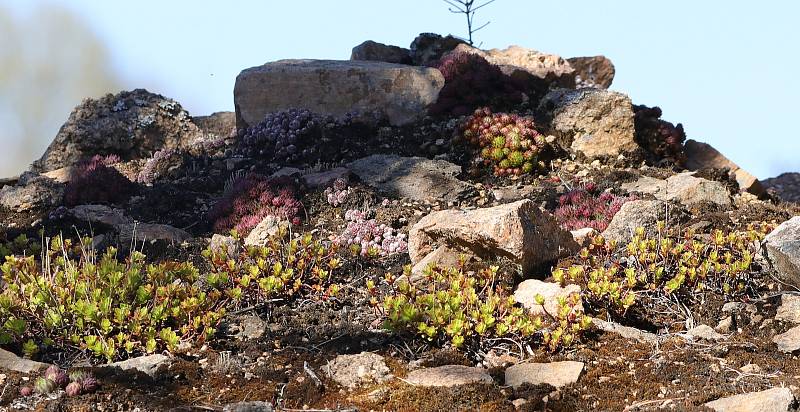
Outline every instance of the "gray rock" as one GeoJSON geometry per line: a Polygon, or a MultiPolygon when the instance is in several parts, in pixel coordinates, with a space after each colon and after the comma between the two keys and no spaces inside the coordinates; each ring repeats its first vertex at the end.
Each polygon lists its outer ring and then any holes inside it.
{"type": "Polygon", "coordinates": [[[223,407],[223,412],[272,412],[273,410],[271,403],[263,401],[251,401],[249,402],[240,402],[228,404],[223,407]]]}
{"type": "Polygon", "coordinates": [[[57,182],[45,176],[34,176],[24,181],[21,179],[16,186],[3,186],[0,190],[0,205],[14,212],[21,213],[30,211],[36,209],[41,209],[52,208],[62,203],[64,192],[64,185],[57,182]]]}
{"type": "Polygon", "coordinates": [[[98,99],[87,99],[74,109],[42,157],[31,166],[33,170],[44,172],[68,166],[97,154],[116,154],[127,160],[146,158],[156,151],[165,148],[178,148],[186,145],[202,133],[185,110],[175,101],[142,89],[138,89],[131,91],[124,91],[114,95],[110,94],[98,99]]]}
{"type": "Polygon", "coordinates": [[[665,180],[645,176],[634,182],[625,183],[621,185],[622,189],[632,192],[646,193],[654,195],[657,199],[666,201],[675,200],[686,206],[693,206],[705,202],[729,207],[731,203],[731,196],[727,189],[722,183],[693,176],[693,172],[684,172],[672,176],[665,180]]]}
{"type": "Polygon", "coordinates": [[[215,253],[225,254],[230,257],[233,257],[239,254],[240,246],[239,242],[235,240],[232,236],[227,236],[218,234],[214,234],[211,239],[209,243],[209,249],[215,253]]]}
{"type": "Polygon", "coordinates": [[[281,225],[286,226],[289,224],[286,220],[282,221],[276,217],[271,215],[266,217],[254,228],[251,231],[246,237],[244,242],[245,246],[265,246],[269,240],[279,232],[281,225]]]}
{"type": "Polygon", "coordinates": [[[165,355],[159,354],[153,354],[129,359],[127,360],[98,366],[98,368],[105,369],[120,369],[124,371],[138,371],[146,374],[151,377],[156,377],[158,372],[159,368],[168,366],[171,362],[171,358],[165,355]]]}
{"type": "Polygon", "coordinates": [[[302,180],[307,187],[314,189],[325,188],[333,184],[334,180],[341,179],[348,180],[351,173],[349,169],[342,167],[337,167],[332,169],[308,174],[302,176],[302,180]]]}
{"type": "Polygon", "coordinates": [[[778,350],[787,353],[791,353],[800,350],[800,326],[795,326],[784,333],[777,335],[773,337],[773,342],[777,344],[778,350]]]}
{"type": "Polygon", "coordinates": [[[561,139],[562,145],[582,154],[589,158],[613,157],[637,150],[639,145],[635,142],[634,114],[630,98],[623,94],[600,89],[559,89],[549,92],[540,103],[540,109],[550,114],[552,133],[561,139]]]}
{"type": "Polygon", "coordinates": [[[461,173],[461,167],[443,160],[434,160],[418,157],[402,157],[394,155],[375,154],[349,163],[347,167],[365,183],[383,192],[398,196],[422,201],[432,199],[456,199],[472,191],[472,186],[456,177],[461,173]]]}
{"type": "Polygon", "coordinates": [[[460,365],[447,365],[438,367],[418,369],[409,373],[405,380],[409,384],[428,387],[450,387],[472,383],[493,383],[493,380],[486,370],[482,368],[464,366],[460,365]]]}
{"type": "Polygon", "coordinates": [[[615,68],[611,60],[603,56],[593,56],[591,57],[580,57],[568,58],[567,61],[574,70],[576,87],[592,87],[608,89],[612,83],[615,75],[615,68]]]}
{"type": "Polygon", "coordinates": [[[120,234],[120,241],[124,244],[129,244],[133,241],[142,243],[146,242],[163,241],[171,243],[180,243],[192,238],[191,234],[181,229],[165,224],[137,223],[130,223],[117,226],[120,234]]]}
{"type": "Polygon", "coordinates": [[[783,294],[781,297],[781,304],[778,308],[775,317],[776,320],[800,324],[800,296],[792,294],[783,294]]]}
{"type": "Polygon", "coordinates": [[[387,45],[370,40],[367,40],[352,49],[350,60],[375,61],[380,61],[389,63],[404,64],[412,64],[412,60],[410,54],[410,50],[396,46],[387,45]]]}
{"type": "Polygon", "coordinates": [[[427,106],[437,100],[439,91],[444,86],[444,78],[437,69],[380,62],[360,61],[308,60],[282,60],[244,70],[237,76],[234,91],[234,101],[237,117],[237,125],[240,129],[260,122],[269,113],[294,107],[306,108],[316,113],[338,117],[354,111],[363,112],[378,112],[386,116],[392,125],[404,125],[415,121],[425,115],[427,106]]]}
{"type": "Polygon", "coordinates": [[[649,343],[653,344],[658,342],[658,337],[655,333],[648,332],[635,328],[621,325],[615,322],[610,322],[595,318],[593,318],[592,321],[593,325],[604,332],[613,333],[617,334],[624,338],[638,341],[644,343],[649,343]]]}
{"type": "Polygon", "coordinates": [[[451,249],[446,246],[440,246],[423,258],[412,267],[412,272],[411,281],[415,281],[423,278],[425,269],[426,269],[431,265],[436,265],[440,267],[448,267],[455,266],[459,261],[460,253],[456,250],[451,249]]]}
{"type": "Polygon", "coordinates": [[[539,363],[526,363],[514,365],[506,369],[505,374],[505,385],[517,388],[526,382],[533,385],[546,384],[559,388],[577,382],[583,370],[584,366],[583,362],[569,361],[561,361],[563,362],[539,363]]]}
{"type": "MultiPolygon", "coordinates": [[[[580,286],[573,284],[562,287],[556,283],[545,282],[535,279],[529,279],[520,283],[515,291],[513,296],[515,301],[521,304],[533,314],[538,315],[553,314],[558,313],[558,304],[557,299],[560,297],[568,297],[574,294],[580,296],[581,292],[580,286]],[[545,298],[544,306],[537,304],[536,299],[537,294],[545,298]]],[[[582,300],[581,299],[575,309],[583,313],[582,300]]]]}
{"type": "Polygon", "coordinates": [[[777,271],[779,276],[783,281],[795,286],[800,286],[800,216],[796,216],[784,222],[767,235],[764,241],[768,258],[777,271]]]}
{"type": "Polygon", "coordinates": [[[465,41],[451,35],[443,36],[432,33],[422,33],[414,39],[410,46],[409,53],[413,60],[413,64],[423,66],[433,65],[445,54],[456,48],[458,45],[467,43],[465,41]]]}
{"type": "Polygon", "coordinates": [[[416,264],[438,247],[445,246],[482,258],[505,257],[522,266],[523,271],[528,272],[541,265],[567,255],[577,250],[577,246],[569,232],[560,228],[555,220],[548,212],[539,210],[529,199],[493,207],[467,211],[449,210],[434,212],[423,218],[410,229],[409,234],[408,248],[412,263],[416,264]]]}
{"type": "Polygon", "coordinates": [[[624,243],[631,239],[634,231],[638,227],[644,227],[652,230],[659,220],[665,220],[665,203],[661,201],[641,200],[635,200],[624,203],[607,227],[602,233],[603,237],[608,240],[615,240],[620,243],[624,243]]]}
{"type": "Polygon", "coordinates": [[[236,117],[235,112],[224,111],[222,112],[216,112],[206,116],[196,116],[192,118],[194,122],[204,133],[218,136],[224,138],[235,136],[236,132],[236,117]]]}
{"type": "Polygon", "coordinates": [[[705,404],[705,406],[717,412],[786,412],[794,409],[790,409],[795,400],[794,396],[789,388],[774,388],[763,391],[741,394],[719,399],[705,404]]]}
{"type": "Polygon", "coordinates": [[[0,350],[0,369],[18,372],[26,374],[29,374],[41,371],[49,367],[49,364],[34,361],[20,357],[11,352],[1,349],[0,350]]]}
{"type": "Polygon", "coordinates": [[[707,325],[699,325],[687,331],[688,335],[695,339],[700,339],[708,341],[715,341],[724,340],[725,336],[721,334],[716,332],[713,328],[707,325]]]}
{"type": "Polygon", "coordinates": [[[339,355],[333,360],[323,367],[323,371],[332,379],[342,386],[350,389],[354,389],[360,385],[374,382],[381,383],[387,381],[390,377],[390,371],[385,362],[383,357],[377,354],[367,352],[363,352],[359,354],[349,355],[339,355]]]}
{"type": "Polygon", "coordinates": [[[80,205],[70,209],[70,212],[74,218],[86,222],[103,224],[115,227],[127,224],[132,223],[132,219],[124,215],[124,210],[103,205],[80,205]]]}

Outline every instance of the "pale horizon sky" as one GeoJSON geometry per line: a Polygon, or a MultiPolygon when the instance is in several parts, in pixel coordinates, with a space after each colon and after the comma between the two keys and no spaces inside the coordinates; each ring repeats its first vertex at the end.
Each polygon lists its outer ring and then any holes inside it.
{"type": "MultiPolygon", "coordinates": [[[[611,89],[629,94],[634,103],[662,107],[666,121],[683,123],[689,138],[706,142],[761,179],[789,171],[800,171],[800,140],[797,135],[795,97],[800,95],[800,83],[793,69],[800,66],[800,58],[793,50],[800,41],[795,19],[800,15],[800,3],[784,1],[700,1],[678,0],[659,3],[630,0],[551,2],[528,0],[499,0],[478,12],[476,21],[492,23],[475,36],[482,48],[503,48],[513,44],[567,57],[603,54],[616,65],[616,76],[611,89]]],[[[465,35],[463,16],[450,14],[441,0],[408,0],[400,2],[357,0],[333,2],[298,0],[291,2],[263,1],[216,2],[206,1],[168,1],[106,2],[91,0],[52,1],[0,0],[0,7],[8,8],[19,21],[27,21],[41,5],[56,4],[73,11],[107,45],[113,66],[123,89],[144,88],[179,101],[193,116],[234,109],[232,95],[235,77],[242,69],[285,58],[348,59],[353,46],[367,40],[407,47],[419,32],[465,35]]],[[[55,125],[51,136],[31,138],[31,144],[40,144],[42,153],[60,125],[55,125]]],[[[80,98],[63,111],[64,121],[80,98]]]]}

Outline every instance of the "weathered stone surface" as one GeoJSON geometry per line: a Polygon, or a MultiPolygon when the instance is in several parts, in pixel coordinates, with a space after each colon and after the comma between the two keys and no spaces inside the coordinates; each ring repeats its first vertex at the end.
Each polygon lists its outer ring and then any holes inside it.
{"type": "Polygon", "coordinates": [[[634,114],[630,98],[623,94],[600,89],[587,89],[578,90],[564,89],[553,90],[544,97],[540,103],[540,109],[550,113],[552,133],[570,143],[571,149],[584,155],[588,158],[595,158],[613,156],[636,150],[638,146],[635,140],[634,114]]]}
{"type": "Polygon", "coordinates": [[[120,241],[125,244],[133,241],[142,243],[156,241],[164,241],[172,243],[179,243],[192,238],[191,234],[181,229],[165,224],[137,223],[131,223],[116,226],[120,233],[120,241]]]}
{"type": "Polygon", "coordinates": [[[622,189],[631,192],[653,194],[657,199],[666,201],[675,200],[686,206],[693,206],[705,202],[726,206],[731,205],[731,196],[727,189],[722,183],[693,176],[693,172],[684,172],[672,176],[665,180],[645,176],[636,181],[622,184],[622,189]]]}
{"type": "Polygon", "coordinates": [[[450,210],[434,212],[423,218],[410,229],[408,250],[412,263],[416,263],[440,246],[445,246],[484,258],[506,257],[521,265],[523,270],[527,272],[545,263],[566,255],[576,250],[577,246],[570,233],[561,229],[550,214],[539,210],[532,201],[527,199],[499,206],[468,211],[450,210]]]}
{"type": "Polygon", "coordinates": [[[794,286],[800,286],[800,216],[796,216],[781,224],[765,237],[764,241],[768,258],[777,271],[780,278],[784,281],[794,286]]]}
{"type": "Polygon", "coordinates": [[[385,362],[383,357],[377,354],[367,352],[363,352],[359,354],[347,355],[339,355],[333,360],[323,367],[323,371],[332,379],[341,385],[349,389],[354,389],[362,384],[373,383],[380,383],[384,382],[390,378],[390,371],[385,362]]]}
{"type": "Polygon", "coordinates": [[[20,357],[11,352],[1,349],[0,350],[0,369],[18,372],[28,374],[37,372],[45,369],[49,367],[49,364],[34,361],[20,357]]]}
{"type": "Polygon", "coordinates": [[[71,180],[73,175],[74,167],[69,166],[56,169],[48,172],[42,173],[42,176],[45,176],[59,183],[66,183],[71,180]]]}
{"type": "Polygon", "coordinates": [[[792,294],[783,294],[781,297],[781,304],[778,308],[775,317],[776,320],[800,324],[800,296],[792,294]]]}
{"type": "Polygon", "coordinates": [[[249,402],[240,402],[228,404],[223,407],[223,412],[273,412],[273,408],[271,403],[264,401],[251,401],[249,402]]]}
{"type": "Polygon", "coordinates": [[[655,200],[635,200],[624,203],[618,212],[612,219],[607,228],[602,232],[602,236],[608,240],[615,240],[619,243],[623,243],[627,241],[632,237],[634,230],[638,227],[644,227],[652,230],[659,220],[664,220],[665,216],[665,211],[664,202],[655,200]]]}
{"type": "MultiPolygon", "coordinates": [[[[545,282],[534,279],[529,279],[520,283],[515,291],[513,296],[516,302],[520,303],[534,315],[542,315],[558,313],[559,308],[557,299],[560,297],[568,297],[574,294],[580,295],[581,291],[580,286],[573,284],[562,287],[556,283],[545,282]],[[545,298],[544,306],[537,304],[535,299],[538,294],[545,298]]],[[[582,300],[575,306],[575,310],[583,312],[582,300]]]]}
{"type": "Polygon", "coordinates": [[[461,44],[465,44],[466,42],[451,35],[443,36],[432,33],[422,33],[414,39],[410,46],[409,52],[415,65],[426,66],[431,65],[438,61],[443,55],[452,50],[461,44]]]}
{"type": "Polygon", "coordinates": [[[394,155],[375,154],[349,163],[347,167],[365,183],[381,191],[391,194],[416,200],[443,199],[455,199],[464,195],[472,190],[472,186],[456,177],[461,173],[461,167],[443,160],[434,160],[418,157],[402,157],[394,155]]]}
{"type": "Polygon", "coordinates": [[[634,340],[645,343],[656,343],[658,340],[658,336],[653,333],[644,331],[639,329],[627,326],[621,325],[618,323],[605,321],[594,317],[592,320],[594,326],[605,332],[618,334],[624,338],[634,340]]]}
{"type": "Polygon", "coordinates": [[[768,191],[776,196],[781,200],[785,202],[791,202],[800,203],[800,173],[792,172],[787,172],[775,177],[766,179],[761,183],[768,191]]]}
{"type": "Polygon", "coordinates": [[[3,186],[0,190],[0,205],[14,212],[22,213],[37,209],[41,209],[52,208],[62,203],[64,191],[64,185],[57,182],[45,176],[34,176],[25,180],[20,179],[16,186],[3,186]]]}
{"type": "Polygon", "coordinates": [[[582,246],[586,245],[590,240],[596,233],[595,229],[586,227],[588,228],[583,228],[569,231],[577,244],[582,246]]]}
{"type": "Polygon", "coordinates": [[[79,205],[69,210],[73,217],[79,220],[92,223],[99,223],[115,227],[127,224],[132,223],[132,219],[124,215],[124,210],[103,205],[79,205]]]}
{"type": "Polygon", "coordinates": [[[337,179],[342,178],[340,179],[348,180],[351,173],[347,168],[341,167],[337,167],[332,169],[308,174],[302,176],[302,180],[307,187],[315,189],[329,187],[337,179]]]}
{"type": "Polygon", "coordinates": [[[795,400],[794,396],[789,388],[773,388],[764,391],[741,394],[719,399],[705,404],[705,406],[717,412],[788,412],[795,400]]]}
{"type": "Polygon", "coordinates": [[[499,66],[503,73],[514,78],[519,78],[521,71],[536,78],[543,80],[548,84],[563,87],[575,87],[575,71],[567,61],[559,56],[545,53],[515,45],[510,46],[505,49],[493,49],[484,51],[465,44],[456,47],[453,52],[464,52],[478,54],[492,64],[499,66]]]}
{"type": "Polygon", "coordinates": [[[413,385],[432,387],[449,387],[473,383],[493,383],[493,380],[486,370],[482,368],[464,366],[460,365],[447,365],[438,367],[418,369],[409,373],[405,381],[413,385]]]}
{"type": "Polygon", "coordinates": [[[568,58],[567,61],[574,71],[576,87],[593,87],[606,89],[609,88],[613,81],[615,73],[615,68],[611,60],[604,56],[593,56],[589,57],[580,57],[568,58]]]}
{"type": "Polygon", "coordinates": [[[204,133],[211,134],[224,138],[235,136],[236,132],[236,116],[235,112],[224,111],[222,112],[216,112],[206,116],[196,116],[192,118],[194,122],[204,133]]]}
{"type": "Polygon", "coordinates": [[[99,368],[106,369],[120,369],[125,371],[132,370],[138,371],[146,374],[152,377],[156,377],[159,367],[166,366],[171,362],[171,358],[165,355],[159,354],[152,354],[154,355],[149,355],[137,357],[126,360],[99,366],[99,368]]]}
{"type": "Polygon", "coordinates": [[[412,64],[412,60],[410,54],[410,50],[396,46],[382,44],[371,40],[367,40],[352,49],[350,60],[373,61],[380,61],[389,63],[404,64],[412,64]]]}
{"type": "Polygon", "coordinates": [[[784,333],[777,335],[773,337],[773,342],[777,344],[778,350],[783,352],[790,353],[795,351],[800,350],[800,326],[795,326],[784,333]]]}
{"type": "Polygon", "coordinates": [[[526,363],[514,365],[506,369],[505,374],[505,385],[517,388],[526,382],[533,385],[548,384],[558,388],[577,382],[583,370],[584,366],[583,362],[569,361],[561,361],[563,362],[539,363],[526,363]]]}
{"type": "Polygon", "coordinates": [[[749,192],[757,195],[761,195],[766,191],[757,178],[726,157],[710,145],[706,143],[698,142],[689,138],[684,145],[684,152],[686,155],[686,168],[690,170],[699,170],[703,168],[711,168],[728,169],[730,173],[734,176],[739,186],[740,190],[749,192]]]}
{"type": "Polygon", "coordinates": [[[175,101],[142,89],[138,89],[131,91],[124,91],[115,95],[109,94],[99,99],[87,99],[74,109],[42,157],[32,165],[33,170],[44,172],[68,166],[97,154],[117,154],[124,160],[146,158],[159,149],[182,147],[201,134],[200,129],[195,125],[187,112],[175,101]]]}
{"type": "Polygon", "coordinates": [[[430,265],[437,265],[441,267],[448,267],[455,266],[459,261],[459,251],[451,249],[446,246],[440,246],[430,253],[429,253],[412,267],[412,275],[411,280],[415,281],[423,277],[424,271],[430,265]]]}
{"type": "Polygon", "coordinates": [[[700,340],[713,341],[717,341],[725,339],[725,336],[717,332],[711,327],[707,325],[699,325],[687,331],[687,335],[691,336],[693,339],[700,340]]]}
{"type": "Polygon", "coordinates": [[[244,242],[245,246],[264,246],[280,229],[281,225],[288,226],[288,221],[282,221],[272,215],[266,217],[254,228],[250,232],[246,237],[244,242]]]}
{"type": "Polygon", "coordinates": [[[242,128],[259,123],[268,113],[295,107],[306,108],[316,113],[338,117],[354,111],[363,112],[379,112],[386,115],[392,125],[401,125],[413,122],[425,114],[427,105],[435,102],[445,80],[437,69],[378,62],[360,61],[308,60],[282,60],[243,70],[237,77],[234,89],[234,101],[237,118],[237,127],[242,128]]]}
{"type": "Polygon", "coordinates": [[[209,249],[215,253],[225,254],[229,256],[229,257],[233,257],[237,255],[240,249],[239,243],[231,236],[227,236],[218,234],[214,234],[210,240],[209,245],[209,249]]]}

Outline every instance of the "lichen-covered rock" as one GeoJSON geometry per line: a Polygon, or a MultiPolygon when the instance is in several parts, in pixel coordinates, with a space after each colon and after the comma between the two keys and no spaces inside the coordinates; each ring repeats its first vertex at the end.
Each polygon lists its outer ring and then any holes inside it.
{"type": "Polygon", "coordinates": [[[364,182],[380,191],[390,194],[415,200],[444,199],[456,199],[472,190],[472,186],[456,177],[461,173],[461,167],[443,160],[434,160],[418,157],[402,157],[394,155],[377,154],[356,160],[348,164],[348,168],[364,182]]]}
{"type": "Polygon", "coordinates": [[[339,355],[323,367],[323,371],[332,379],[346,388],[353,389],[363,384],[370,383],[382,383],[389,379],[390,375],[390,371],[385,362],[383,357],[377,354],[368,352],[363,352],[359,354],[347,355],[339,355]]]}
{"type": "Polygon", "coordinates": [[[389,63],[404,64],[412,64],[412,60],[410,54],[410,50],[396,46],[382,44],[371,40],[368,40],[352,48],[350,60],[373,61],[380,61],[389,63]]]}
{"type": "Polygon", "coordinates": [[[607,90],[586,88],[577,90],[559,89],[549,92],[540,103],[540,109],[549,114],[551,132],[564,141],[563,145],[590,158],[612,157],[637,150],[638,146],[635,140],[634,113],[630,98],[624,94],[607,90]]]}
{"type": "Polygon", "coordinates": [[[0,190],[0,205],[14,212],[20,213],[38,209],[42,210],[55,207],[61,204],[64,194],[64,185],[44,175],[32,175],[18,181],[16,186],[3,186],[0,190]]]}
{"type": "Polygon", "coordinates": [[[583,370],[584,366],[583,362],[569,361],[564,361],[560,362],[540,363],[524,363],[511,366],[505,370],[505,384],[516,388],[526,383],[531,385],[548,384],[556,388],[560,388],[566,385],[577,382],[583,370]]]}
{"type": "Polygon", "coordinates": [[[114,95],[110,94],[98,99],[87,99],[74,109],[42,157],[32,165],[33,170],[44,172],[68,166],[96,155],[104,155],[115,154],[126,160],[145,158],[154,152],[163,148],[177,148],[185,145],[202,133],[187,112],[175,101],[142,89],[137,89],[132,91],[124,91],[114,95]]]}
{"type": "Polygon", "coordinates": [[[723,206],[728,206],[732,203],[730,194],[727,188],[722,183],[701,178],[695,177],[692,172],[684,172],[671,176],[665,180],[645,176],[636,181],[622,184],[622,189],[632,192],[651,194],[659,200],[669,201],[674,200],[686,206],[692,206],[703,203],[711,203],[723,206]]]}
{"type": "Polygon", "coordinates": [[[456,48],[459,44],[466,44],[465,41],[451,35],[443,36],[432,33],[422,33],[414,39],[410,46],[409,53],[412,59],[414,65],[429,66],[435,64],[445,54],[456,48]]]}
{"type": "Polygon", "coordinates": [[[777,270],[779,277],[784,281],[796,287],[800,287],[800,216],[796,216],[781,224],[765,237],[764,242],[766,249],[767,255],[772,264],[777,270]]]}
{"type": "Polygon", "coordinates": [[[686,156],[686,167],[690,170],[699,170],[705,168],[711,168],[728,169],[730,174],[734,176],[741,190],[757,195],[761,195],[766,191],[757,178],[726,157],[710,145],[706,143],[699,142],[689,139],[684,145],[684,152],[686,156]]]}
{"type": "Polygon", "coordinates": [[[293,108],[304,108],[318,114],[339,117],[352,112],[367,113],[378,112],[386,116],[392,125],[401,125],[413,122],[425,114],[427,105],[435,102],[444,83],[441,73],[436,69],[370,61],[304,60],[282,60],[243,70],[237,77],[234,89],[234,101],[237,119],[237,127],[241,129],[261,122],[268,113],[293,108]]]}
{"type": "Polygon", "coordinates": [[[605,89],[609,88],[613,81],[615,74],[615,67],[610,59],[604,56],[592,56],[590,57],[578,57],[568,58],[567,61],[574,70],[575,81],[576,87],[593,87],[605,89]]]}
{"type": "Polygon", "coordinates": [[[523,271],[528,272],[545,263],[567,255],[575,251],[577,246],[570,233],[560,228],[555,220],[549,213],[540,210],[528,199],[503,205],[467,211],[449,210],[434,212],[423,218],[410,229],[408,250],[413,264],[417,263],[440,246],[444,246],[483,258],[505,257],[522,266],[523,271]]]}

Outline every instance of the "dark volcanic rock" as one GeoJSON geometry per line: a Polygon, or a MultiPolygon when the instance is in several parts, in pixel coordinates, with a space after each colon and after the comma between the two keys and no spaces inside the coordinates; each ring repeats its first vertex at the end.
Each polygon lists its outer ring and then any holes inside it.
{"type": "Polygon", "coordinates": [[[575,71],[575,82],[578,87],[594,87],[607,89],[612,84],[615,74],[615,68],[611,60],[603,56],[593,56],[589,57],[577,57],[566,59],[575,71]]]}
{"type": "Polygon", "coordinates": [[[352,49],[350,60],[377,61],[400,64],[412,64],[412,61],[409,50],[401,47],[382,44],[374,41],[369,40],[360,44],[352,49]]]}

